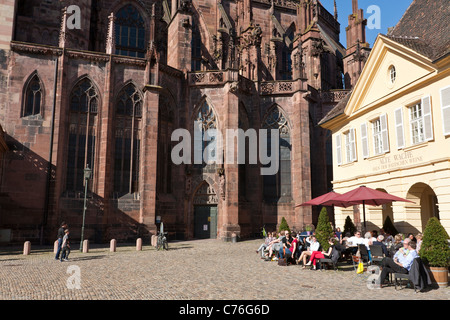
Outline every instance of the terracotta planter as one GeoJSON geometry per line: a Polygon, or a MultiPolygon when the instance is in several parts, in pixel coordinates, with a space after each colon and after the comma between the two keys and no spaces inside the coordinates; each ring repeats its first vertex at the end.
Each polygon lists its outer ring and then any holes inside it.
{"type": "Polygon", "coordinates": [[[430,267],[431,274],[430,272],[430,274],[432,282],[437,283],[440,288],[446,288],[448,285],[448,272],[449,272],[447,267],[430,267]]]}

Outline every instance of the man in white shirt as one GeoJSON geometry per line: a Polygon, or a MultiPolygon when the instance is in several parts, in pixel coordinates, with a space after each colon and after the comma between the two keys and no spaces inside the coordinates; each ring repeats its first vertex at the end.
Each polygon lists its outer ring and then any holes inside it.
{"type": "Polygon", "coordinates": [[[350,250],[353,255],[357,253],[358,247],[356,247],[360,244],[365,244],[365,240],[362,236],[361,238],[361,233],[360,231],[356,231],[353,236],[347,239],[347,244],[350,248],[351,246],[350,250]]]}

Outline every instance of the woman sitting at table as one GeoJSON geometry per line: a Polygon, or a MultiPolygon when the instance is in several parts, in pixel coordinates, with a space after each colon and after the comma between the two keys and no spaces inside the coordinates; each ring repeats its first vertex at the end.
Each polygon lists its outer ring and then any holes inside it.
{"type": "Polygon", "coordinates": [[[319,251],[320,245],[320,244],[317,240],[316,236],[314,234],[313,236],[306,238],[306,241],[309,245],[309,250],[306,250],[301,253],[300,257],[297,261],[297,265],[298,263],[299,265],[300,261],[303,261],[303,269],[307,268],[306,267],[306,259],[311,256],[311,254],[315,251],[319,251]]]}
{"type": "Polygon", "coordinates": [[[328,251],[321,250],[323,251],[319,252],[321,251],[313,251],[310,257],[310,261],[305,265],[307,266],[311,265],[312,262],[313,266],[313,270],[316,270],[316,263],[317,259],[331,258],[331,254],[335,245],[334,244],[334,238],[330,238],[328,241],[328,242],[330,245],[328,251]]]}
{"type": "Polygon", "coordinates": [[[398,250],[403,247],[402,240],[403,238],[401,234],[396,234],[394,238],[394,242],[389,249],[389,253],[390,257],[393,257],[398,250]]]}

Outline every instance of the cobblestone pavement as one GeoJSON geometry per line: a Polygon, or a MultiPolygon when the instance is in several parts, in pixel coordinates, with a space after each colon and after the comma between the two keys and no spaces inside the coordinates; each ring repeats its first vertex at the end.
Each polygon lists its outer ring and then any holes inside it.
{"type": "Polygon", "coordinates": [[[69,262],[54,261],[52,250],[47,248],[33,249],[31,256],[23,256],[20,251],[0,248],[0,299],[174,299],[290,299],[294,298],[302,299],[450,299],[450,288],[433,290],[417,294],[411,289],[396,290],[392,287],[375,290],[368,289],[366,285],[367,275],[357,275],[350,266],[344,266],[336,272],[331,270],[323,271],[302,270],[300,266],[279,267],[276,262],[264,262],[255,252],[261,241],[256,240],[239,242],[235,244],[222,242],[215,240],[198,240],[170,243],[170,250],[159,252],[149,246],[145,246],[143,251],[136,251],[134,246],[119,246],[116,253],[110,253],[108,248],[98,248],[84,254],[75,249],[71,254],[69,262]],[[81,278],[81,289],[68,289],[67,281],[71,274],[67,272],[69,266],[79,266],[81,278]]]}

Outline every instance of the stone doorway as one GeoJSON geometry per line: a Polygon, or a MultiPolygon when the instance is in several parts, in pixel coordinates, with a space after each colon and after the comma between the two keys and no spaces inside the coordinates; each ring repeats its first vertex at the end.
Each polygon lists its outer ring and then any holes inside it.
{"type": "Polygon", "coordinates": [[[218,199],[213,187],[204,180],[199,187],[196,192],[193,200],[194,208],[194,238],[201,239],[207,239],[209,238],[216,239],[217,237],[218,207],[218,199]]]}
{"type": "Polygon", "coordinates": [[[217,238],[217,206],[194,206],[194,237],[197,239],[206,239],[210,238],[214,239],[217,238]]]}

